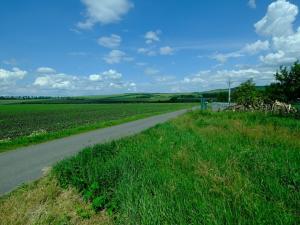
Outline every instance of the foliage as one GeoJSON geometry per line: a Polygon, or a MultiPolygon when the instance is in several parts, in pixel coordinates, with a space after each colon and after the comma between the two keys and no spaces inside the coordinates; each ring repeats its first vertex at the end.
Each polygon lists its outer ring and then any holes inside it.
{"type": "Polygon", "coordinates": [[[274,100],[279,100],[285,102],[294,102],[300,99],[300,65],[298,61],[293,64],[293,65],[289,67],[281,66],[279,70],[280,71],[277,71],[275,75],[276,83],[272,83],[267,89],[267,95],[269,99],[274,100]]]}
{"type": "Polygon", "coordinates": [[[236,103],[240,105],[246,106],[246,107],[255,105],[261,102],[262,100],[260,93],[257,89],[255,84],[252,79],[250,79],[238,86],[233,93],[233,98],[236,103]]]}
{"type": "Polygon", "coordinates": [[[90,201],[94,208],[100,210],[105,209],[113,213],[116,224],[299,224],[298,212],[300,199],[299,191],[300,181],[299,165],[300,161],[300,122],[293,119],[276,117],[258,113],[232,113],[228,112],[216,113],[195,111],[171,122],[161,125],[133,137],[114,142],[85,149],[76,156],[61,162],[55,166],[53,172],[63,187],[74,186],[90,201]]]}
{"type": "Polygon", "coordinates": [[[0,197],[0,225],[64,225],[62,224],[71,225],[106,225],[113,224],[106,212],[96,213],[90,205],[82,199],[79,193],[74,189],[65,189],[61,188],[56,179],[52,176],[47,175],[36,182],[21,186],[9,194],[4,196],[0,197]]]}

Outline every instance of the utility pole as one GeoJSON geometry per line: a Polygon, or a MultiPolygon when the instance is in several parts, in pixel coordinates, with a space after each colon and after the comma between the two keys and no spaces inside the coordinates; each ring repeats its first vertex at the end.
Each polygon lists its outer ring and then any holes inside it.
{"type": "Polygon", "coordinates": [[[232,83],[231,78],[229,78],[228,83],[228,101],[229,107],[231,104],[231,87],[232,83]]]}

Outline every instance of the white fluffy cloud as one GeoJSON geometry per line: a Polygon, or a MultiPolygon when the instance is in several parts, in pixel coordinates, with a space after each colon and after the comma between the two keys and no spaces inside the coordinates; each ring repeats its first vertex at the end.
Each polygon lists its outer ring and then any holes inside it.
{"type": "Polygon", "coordinates": [[[157,47],[157,46],[153,44],[160,41],[160,37],[159,36],[161,33],[160,29],[156,31],[148,31],[144,36],[146,44],[148,44],[148,47],[138,48],[137,51],[139,54],[143,54],[147,56],[166,55],[173,55],[175,50],[172,47],[168,46],[157,47]]]}
{"type": "Polygon", "coordinates": [[[89,75],[89,80],[92,81],[102,81],[103,79],[102,75],[100,74],[91,74],[93,75],[89,75]]]}
{"type": "Polygon", "coordinates": [[[246,45],[242,51],[243,52],[251,54],[254,54],[259,53],[259,52],[268,50],[270,46],[269,43],[269,41],[263,41],[259,40],[255,42],[250,44],[246,44],[246,45]]]}
{"type": "Polygon", "coordinates": [[[21,81],[27,74],[27,72],[18,68],[14,68],[10,70],[0,68],[0,95],[33,95],[56,96],[90,95],[97,93],[105,94],[131,92],[135,92],[138,86],[134,81],[123,80],[123,75],[118,71],[111,69],[98,74],[92,74],[88,76],[80,75],[76,76],[63,73],[47,73],[51,71],[45,70],[39,72],[46,72],[44,73],[39,73],[37,77],[32,81],[29,79],[21,81]]]}
{"type": "Polygon", "coordinates": [[[278,0],[275,2],[271,3],[268,9],[266,16],[255,25],[258,33],[270,36],[271,48],[272,52],[265,55],[260,56],[260,60],[265,64],[275,66],[292,63],[300,58],[300,28],[295,32],[293,28],[294,22],[298,13],[298,7],[285,0],[278,0]]]}
{"type": "Polygon", "coordinates": [[[265,51],[269,53],[259,56],[261,62],[269,66],[278,66],[284,64],[289,64],[300,58],[300,28],[295,32],[293,28],[294,22],[298,13],[298,7],[286,0],[277,0],[269,5],[266,15],[254,25],[258,34],[265,36],[269,40],[259,40],[253,43],[246,44],[245,47],[237,51],[224,54],[220,53],[216,54],[210,57],[224,64],[229,58],[238,58],[244,56],[257,54],[265,51]]]}
{"type": "Polygon", "coordinates": [[[197,74],[196,75],[189,77],[184,78],[183,83],[190,84],[197,84],[201,83],[203,84],[208,82],[204,79],[202,78],[201,77],[201,76],[197,74]]]}
{"type": "Polygon", "coordinates": [[[295,20],[298,13],[298,7],[295,5],[285,0],[277,0],[269,5],[267,12],[264,18],[263,18],[255,24],[256,32],[261,35],[266,36],[279,37],[284,36],[288,36],[293,34],[293,23],[295,20]]]}
{"type": "Polygon", "coordinates": [[[173,55],[174,53],[174,49],[169,46],[164,46],[166,47],[161,47],[160,50],[160,54],[163,55],[173,55]]]}
{"type": "Polygon", "coordinates": [[[239,58],[243,56],[244,55],[239,52],[232,52],[230,53],[224,53],[226,54],[220,53],[214,54],[214,55],[210,57],[213,59],[214,59],[223,64],[229,60],[227,59],[234,58],[239,58]]]}
{"type": "Polygon", "coordinates": [[[275,53],[270,53],[265,56],[260,56],[260,60],[264,63],[269,65],[273,65],[275,66],[285,64],[290,64],[296,61],[297,59],[296,57],[290,56],[284,52],[283,51],[279,51],[275,53]]]}
{"type": "Polygon", "coordinates": [[[264,84],[270,82],[273,78],[274,72],[269,70],[248,68],[249,69],[231,70],[216,70],[218,71],[211,70],[201,71],[198,73],[185,77],[182,83],[184,84],[200,86],[203,88],[211,89],[224,87],[226,84],[229,78],[233,79],[236,85],[237,85],[252,77],[256,83],[260,84],[264,84]]]}
{"type": "Polygon", "coordinates": [[[145,34],[144,38],[145,38],[147,44],[151,44],[155,42],[159,42],[160,40],[159,36],[161,33],[161,31],[159,30],[155,31],[149,31],[145,34]]]}
{"type": "Polygon", "coordinates": [[[111,36],[105,37],[107,36],[103,37],[100,37],[98,40],[98,44],[104,47],[109,48],[115,48],[119,47],[122,41],[122,38],[120,36],[113,34],[111,36]]]}
{"type": "Polygon", "coordinates": [[[95,24],[99,23],[104,25],[107,24],[114,23],[120,21],[122,17],[123,16],[128,13],[129,10],[133,7],[133,3],[132,3],[128,0],[81,0],[82,2],[86,7],[86,11],[85,16],[86,16],[86,20],[78,23],[78,27],[82,29],[88,29],[92,28],[95,24]]]}
{"type": "Polygon", "coordinates": [[[135,92],[137,87],[136,83],[132,82],[111,82],[107,85],[111,88],[116,89],[121,89],[123,90],[135,92]]]}
{"type": "Polygon", "coordinates": [[[153,47],[145,48],[141,48],[137,49],[137,51],[139,54],[143,54],[147,56],[155,56],[159,54],[162,55],[173,55],[174,53],[174,49],[169,46],[167,46],[159,48],[158,49],[152,46],[153,47]]]}
{"type": "Polygon", "coordinates": [[[115,70],[111,70],[113,69],[109,70],[104,72],[103,73],[104,78],[112,80],[118,80],[122,78],[122,74],[118,72],[115,70]]]}
{"type": "Polygon", "coordinates": [[[27,71],[20,70],[19,68],[15,67],[10,71],[10,70],[1,69],[0,67],[0,80],[3,81],[10,81],[15,80],[22,79],[27,75],[27,71]]]}
{"type": "Polygon", "coordinates": [[[44,74],[49,74],[56,73],[56,70],[52,68],[48,67],[40,67],[35,70],[39,73],[44,74]]]}
{"type": "Polygon", "coordinates": [[[122,78],[122,74],[116,71],[111,69],[111,70],[106,71],[101,74],[93,74],[89,76],[89,80],[92,81],[97,81],[114,80],[120,80],[122,78]]]}
{"type": "Polygon", "coordinates": [[[147,90],[153,91],[153,89],[159,91],[163,90],[166,92],[184,92],[201,91],[217,89],[223,88],[227,87],[228,78],[232,78],[234,82],[234,86],[238,86],[240,83],[245,81],[250,78],[253,78],[255,82],[259,85],[264,85],[268,83],[273,80],[274,71],[267,68],[257,67],[253,68],[244,66],[240,69],[230,70],[218,70],[214,69],[210,70],[203,70],[193,74],[181,78],[170,76],[162,76],[156,75],[152,76],[156,82],[152,84],[148,84],[146,85],[140,84],[140,86],[147,90]]]}
{"type": "Polygon", "coordinates": [[[123,61],[128,61],[126,62],[133,61],[133,58],[127,56],[125,52],[118,50],[112,50],[110,53],[103,58],[106,63],[111,64],[117,64],[122,62],[123,61]]]}
{"type": "Polygon", "coordinates": [[[33,84],[35,86],[43,88],[56,89],[70,89],[74,88],[75,82],[79,80],[78,79],[77,77],[64,74],[60,73],[62,74],[57,74],[42,76],[36,78],[33,84]]]}
{"type": "Polygon", "coordinates": [[[227,53],[217,53],[210,57],[213,59],[214,59],[223,64],[227,62],[230,59],[234,58],[238,58],[242,57],[246,55],[253,55],[263,51],[269,50],[270,46],[269,41],[263,41],[259,40],[253,43],[247,44],[246,43],[245,47],[238,51],[227,53]]]}
{"type": "Polygon", "coordinates": [[[140,54],[143,54],[149,56],[156,56],[157,54],[156,50],[155,50],[152,48],[140,48],[136,51],[140,54]]]}
{"type": "Polygon", "coordinates": [[[27,71],[21,70],[18,68],[16,67],[11,70],[1,69],[0,67],[0,95],[4,94],[3,93],[3,91],[11,91],[14,93],[16,90],[16,83],[21,80],[27,75],[27,71]]]}
{"type": "Polygon", "coordinates": [[[293,54],[298,57],[300,56],[300,27],[297,32],[295,34],[285,37],[274,37],[273,40],[273,45],[276,50],[284,51],[289,54],[293,54]]]}
{"type": "Polygon", "coordinates": [[[289,64],[294,62],[298,59],[300,58],[300,30],[298,30],[295,34],[285,37],[274,37],[273,40],[273,48],[275,52],[260,57],[261,61],[267,64],[272,65],[276,65],[289,64]]]}

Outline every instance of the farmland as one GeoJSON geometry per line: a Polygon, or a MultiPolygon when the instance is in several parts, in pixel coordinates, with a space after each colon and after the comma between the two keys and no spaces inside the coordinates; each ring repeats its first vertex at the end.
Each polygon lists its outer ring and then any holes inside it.
{"type": "Polygon", "coordinates": [[[76,220],[78,224],[104,224],[109,221],[116,224],[299,224],[300,178],[299,168],[300,162],[300,121],[290,118],[284,118],[258,113],[239,113],[225,112],[217,113],[196,111],[132,137],[86,149],[76,156],[58,163],[49,175],[34,184],[21,188],[0,201],[0,215],[4,224],[8,224],[17,217],[19,224],[26,224],[31,221],[41,224],[56,224],[60,223],[71,224],[76,220]],[[80,197],[93,208],[94,213],[82,203],[76,203],[77,211],[65,209],[61,202],[68,193],[77,196],[64,201],[69,204],[80,197]],[[62,209],[58,211],[52,210],[51,205],[57,205],[62,209]],[[30,205],[34,201],[44,205],[40,207],[30,205]],[[38,221],[35,215],[39,214],[38,221]]]}
{"type": "Polygon", "coordinates": [[[105,95],[85,96],[63,97],[30,97],[26,98],[22,97],[1,97],[0,95],[0,105],[3,104],[81,104],[118,103],[168,103],[176,101],[187,102],[193,102],[197,101],[198,102],[200,98],[202,93],[142,93],[124,93],[126,94],[105,95]]]}
{"type": "MultiPolygon", "coordinates": [[[[3,104],[100,104],[123,103],[180,103],[184,102],[188,103],[195,102],[199,102],[201,97],[203,93],[176,93],[178,94],[170,93],[130,93],[126,94],[107,95],[93,96],[88,96],[66,97],[29,97],[25,99],[22,97],[8,97],[1,99],[0,95],[0,105],[3,104]]],[[[216,93],[210,96],[215,97],[219,93],[216,93]]]]}
{"type": "Polygon", "coordinates": [[[138,119],[157,114],[191,107],[195,104],[160,104],[148,103],[146,104],[24,104],[0,105],[0,152],[14,147],[27,145],[32,143],[36,143],[85,131],[104,127],[138,119]]]}

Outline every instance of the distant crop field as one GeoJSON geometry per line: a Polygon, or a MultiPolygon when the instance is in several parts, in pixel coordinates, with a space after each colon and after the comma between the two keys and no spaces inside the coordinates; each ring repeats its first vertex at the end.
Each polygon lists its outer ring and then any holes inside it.
{"type": "Polygon", "coordinates": [[[63,136],[81,131],[94,129],[137,119],[156,114],[192,107],[195,104],[155,104],[149,103],[147,104],[32,104],[0,105],[0,150],[10,146],[34,143],[53,138],[63,136]]]}
{"type": "Polygon", "coordinates": [[[124,94],[96,96],[88,96],[66,97],[54,97],[31,99],[0,99],[0,105],[13,104],[106,104],[127,103],[188,103],[199,102],[201,97],[201,93],[178,93],[174,94],[170,93],[171,94],[165,93],[134,93],[132,94],[124,94]]]}

